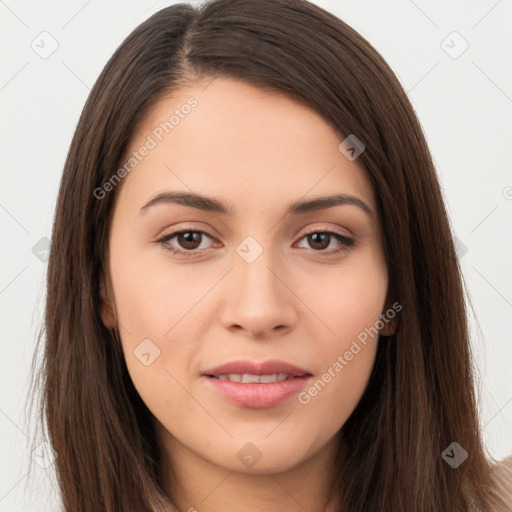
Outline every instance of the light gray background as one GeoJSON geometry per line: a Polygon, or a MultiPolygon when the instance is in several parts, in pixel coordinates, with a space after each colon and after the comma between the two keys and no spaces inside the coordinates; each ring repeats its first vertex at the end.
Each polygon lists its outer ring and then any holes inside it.
{"type": "MultiPolygon", "coordinates": [[[[473,344],[480,372],[482,429],[488,452],[499,460],[512,453],[512,383],[510,377],[512,362],[512,342],[509,322],[512,315],[512,150],[512,0],[451,1],[403,0],[384,1],[372,0],[314,1],[337,15],[371,42],[396,72],[418,114],[436,163],[459,246],[462,266],[481,331],[472,324],[473,344]],[[465,39],[470,46],[460,56],[465,39]]],[[[50,0],[45,2],[0,0],[0,31],[2,58],[0,65],[1,137],[0,166],[0,221],[2,237],[0,274],[1,336],[0,377],[0,512],[55,510],[57,504],[51,466],[47,471],[36,464],[33,478],[26,477],[33,431],[24,419],[25,396],[36,330],[42,320],[46,268],[43,237],[50,237],[59,180],[71,138],[89,90],[116,47],[142,20],[172,2],[151,3],[140,0],[101,2],[97,0],[50,0]],[[59,44],[55,52],[45,59],[36,53],[51,50],[52,38],[59,44]]]]}

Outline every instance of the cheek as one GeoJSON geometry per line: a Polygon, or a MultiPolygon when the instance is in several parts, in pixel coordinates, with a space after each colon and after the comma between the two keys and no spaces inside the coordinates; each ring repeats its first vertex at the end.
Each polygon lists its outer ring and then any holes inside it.
{"type": "MultiPolygon", "coordinates": [[[[310,387],[306,389],[298,401],[320,414],[328,410],[342,423],[348,418],[360,399],[368,382],[374,363],[379,340],[379,319],[384,310],[387,291],[387,271],[383,260],[370,256],[352,260],[345,266],[340,265],[337,269],[316,279],[316,293],[307,295],[312,301],[307,303],[329,329],[322,329],[322,333],[328,333],[321,339],[316,335],[315,350],[322,365],[322,370],[310,387]]],[[[311,339],[315,339],[314,331],[310,331],[311,339]]]]}
{"type": "Polygon", "coordinates": [[[328,335],[331,342],[327,342],[322,346],[335,348],[339,350],[346,350],[347,343],[372,326],[379,320],[379,316],[383,314],[387,292],[387,269],[382,259],[377,259],[369,252],[347,260],[346,263],[317,272],[315,278],[315,287],[303,287],[301,291],[311,309],[329,328],[328,335]]]}
{"type": "Polygon", "coordinates": [[[158,339],[163,339],[173,335],[173,333],[183,320],[189,323],[208,302],[200,299],[206,296],[221,274],[211,268],[191,269],[190,265],[173,263],[164,250],[149,244],[145,247],[128,248],[136,244],[129,244],[120,236],[113,244],[111,272],[113,285],[115,292],[118,318],[128,332],[141,336],[158,339]]]}
{"type": "Polygon", "coordinates": [[[323,432],[326,437],[332,435],[340,429],[350,417],[360,400],[367,386],[375,360],[376,350],[376,344],[365,347],[359,343],[359,348],[354,345],[348,351],[351,355],[349,360],[344,351],[337,354],[331,354],[323,373],[319,374],[298,397],[299,407],[303,408],[303,414],[316,424],[316,428],[323,432]]]}
{"type": "Polygon", "coordinates": [[[200,332],[206,318],[209,303],[207,294],[219,278],[212,274],[212,270],[205,270],[200,273],[195,272],[192,279],[189,265],[174,265],[170,271],[171,265],[165,257],[154,258],[155,251],[133,250],[120,237],[114,242],[111,254],[111,274],[113,287],[115,291],[117,313],[121,330],[121,338],[127,367],[132,380],[139,394],[150,410],[170,410],[171,405],[184,411],[191,407],[190,397],[179,384],[185,383],[190,367],[189,363],[199,348],[199,342],[203,337],[200,332]]]}

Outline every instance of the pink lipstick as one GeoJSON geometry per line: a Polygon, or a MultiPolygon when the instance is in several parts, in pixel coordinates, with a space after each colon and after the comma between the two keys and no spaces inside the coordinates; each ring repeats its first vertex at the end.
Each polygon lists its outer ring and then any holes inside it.
{"type": "Polygon", "coordinates": [[[303,388],[312,375],[308,370],[286,362],[277,360],[270,360],[260,363],[247,360],[236,360],[207,370],[201,373],[214,390],[229,402],[243,407],[258,408],[274,407],[284,402],[303,388]]]}

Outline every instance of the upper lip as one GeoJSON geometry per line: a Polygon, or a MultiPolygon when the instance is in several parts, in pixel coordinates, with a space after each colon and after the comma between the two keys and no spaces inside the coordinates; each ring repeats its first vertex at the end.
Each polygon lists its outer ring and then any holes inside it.
{"type": "Polygon", "coordinates": [[[269,360],[261,362],[256,362],[249,360],[235,360],[207,370],[203,372],[203,375],[210,375],[214,376],[232,374],[270,375],[280,373],[284,373],[291,376],[306,375],[311,375],[311,373],[304,369],[287,362],[279,360],[269,360]]]}

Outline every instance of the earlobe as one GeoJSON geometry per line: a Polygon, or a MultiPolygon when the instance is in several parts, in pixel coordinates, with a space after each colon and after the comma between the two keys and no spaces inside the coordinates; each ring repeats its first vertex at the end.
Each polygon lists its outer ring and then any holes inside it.
{"type": "Polygon", "coordinates": [[[380,317],[384,325],[379,331],[380,335],[386,336],[390,336],[396,333],[398,327],[399,321],[399,312],[401,311],[402,307],[400,303],[396,301],[393,304],[389,298],[386,302],[385,308],[380,317]]]}
{"type": "Polygon", "coordinates": [[[109,293],[110,289],[110,285],[107,292],[107,286],[106,281],[103,274],[100,279],[100,284],[99,286],[101,302],[100,307],[102,321],[105,326],[109,329],[117,329],[116,315],[114,310],[116,306],[113,306],[114,301],[110,298],[113,294],[109,293]]]}
{"type": "Polygon", "coordinates": [[[390,336],[394,334],[396,331],[396,326],[394,321],[387,318],[384,313],[382,317],[384,324],[383,328],[379,331],[380,335],[386,336],[390,336]]]}

